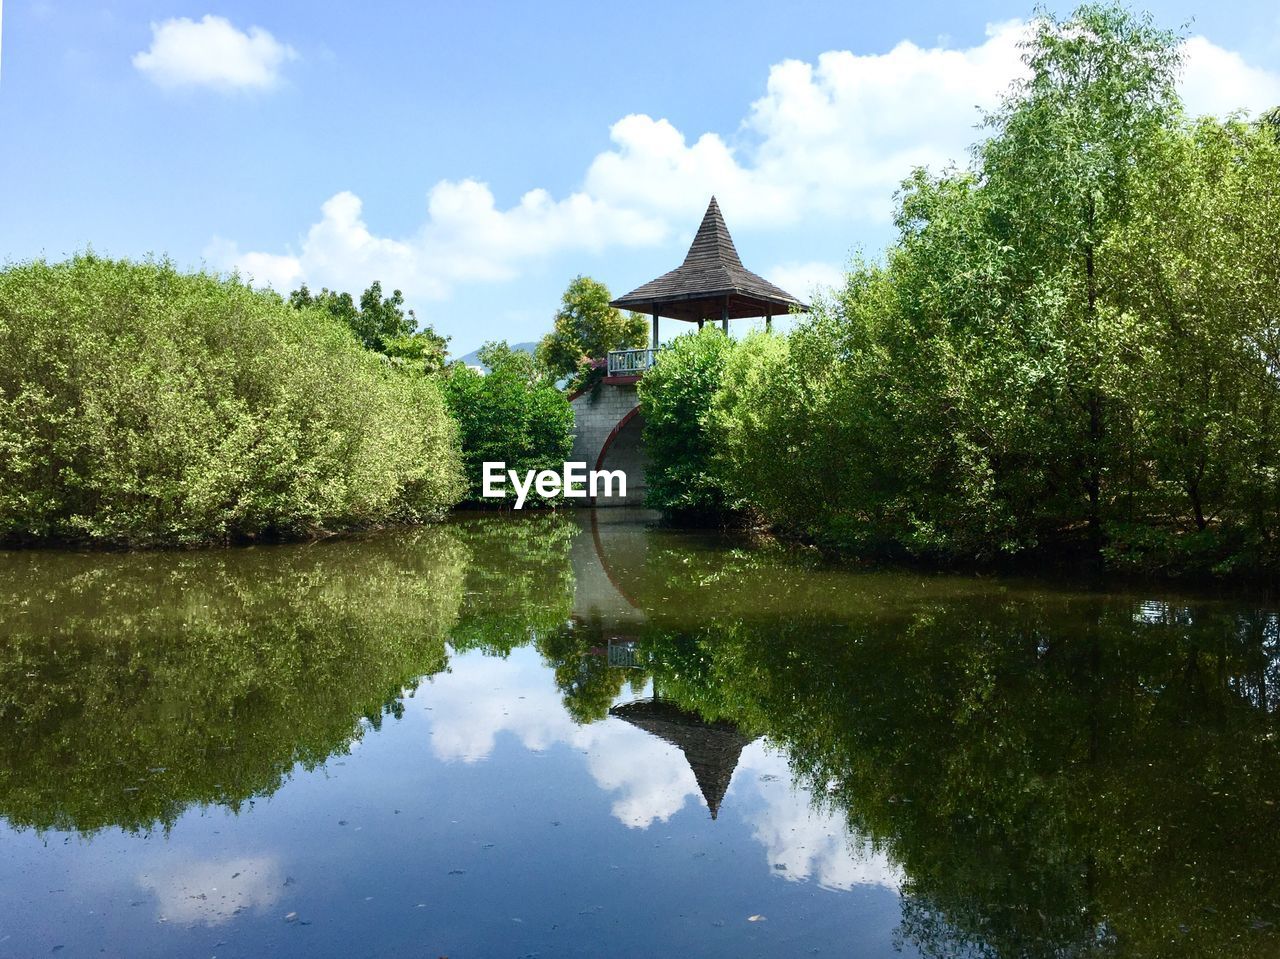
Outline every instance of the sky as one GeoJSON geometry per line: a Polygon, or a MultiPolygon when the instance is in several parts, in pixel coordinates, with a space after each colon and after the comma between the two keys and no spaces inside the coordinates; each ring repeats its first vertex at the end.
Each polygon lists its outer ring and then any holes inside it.
{"type": "MultiPolygon", "coordinates": [[[[1032,2],[703,2],[610,4],[595,2],[272,2],[152,0],[103,4],[33,0],[0,0],[0,262],[63,257],[87,248],[111,256],[167,255],[182,267],[232,271],[286,293],[301,283],[359,292],[373,280],[401,290],[421,320],[450,336],[454,356],[492,339],[532,341],[548,330],[564,287],[578,274],[591,275],[620,295],[679,264],[712,194],[716,195],[745,265],[804,299],[833,281],[855,251],[874,257],[892,240],[893,189],[917,165],[965,164],[982,108],[991,108],[1021,70],[1017,44],[1032,2]]],[[[1280,7],[1272,0],[1151,0],[1142,7],[1187,37],[1182,91],[1193,113],[1257,111],[1280,103],[1280,7]]]]}

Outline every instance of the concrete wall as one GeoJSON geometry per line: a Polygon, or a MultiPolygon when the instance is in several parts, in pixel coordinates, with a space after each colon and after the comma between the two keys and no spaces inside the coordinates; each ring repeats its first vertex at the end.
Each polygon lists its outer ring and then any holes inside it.
{"type": "MultiPolygon", "coordinates": [[[[572,460],[586,462],[588,470],[595,469],[603,447],[619,423],[638,406],[635,384],[601,384],[596,389],[590,390],[570,402],[576,420],[572,460]]],[[[641,443],[642,417],[637,413],[610,442],[602,468],[623,470],[627,476],[627,497],[598,498],[594,506],[642,506],[644,497],[646,461],[641,443]]],[[[589,505],[591,501],[575,501],[589,505]]]]}

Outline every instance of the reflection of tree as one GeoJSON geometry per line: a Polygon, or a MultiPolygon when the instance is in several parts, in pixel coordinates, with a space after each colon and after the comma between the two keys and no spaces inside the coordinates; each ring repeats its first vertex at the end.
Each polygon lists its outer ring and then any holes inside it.
{"type": "Polygon", "coordinates": [[[375,725],[401,709],[401,691],[419,677],[445,668],[445,640],[460,604],[467,550],[449,527],[437,527],[364,540],[187,554],[82,555],[31,553],[0,555],[0,680],[0,812],[12,825],[91,831],[113,825],[136,831],[171,823],[192,803],[219,803],[236,809],[245,799],[275,791],[296,763],[314,767],[361,735],[363,717],[375,725]]]}
{"type": "Polygon", "coordinates": [[[451,645],[460,651],[476,649],[502,656],[537,637],[559,630],[570,618],[573,603],[574,575],[569,552],[573,538],[580,533],[580,526],[562,513],[544,512],[495,520],[492,514],[466,515],[449,524],[465,538],[472,560],[468,568],[465,596],[458,624],[451,633],[451,645]]]}
{"type": "Polygon", "coordinates": [[[918,603],[913,615],[762,617],[721,613],[682,635],[675,627],[645,641],[652,670],[665,693],[681,705],[764,732],[787,750],[797,774],[893,856],[906,872],[902,937],[930,954],[1049,955],[1103,954],[1252,955],[1277,945],[1271,923],[1280,919],[1273,888],[1280,845],[1280,771],[1275,693],[1280,676],[1275,617],[1184,610],[1183,621],[1137,621],[1133,604],[1026,592],[1015,599],[999,594],[918,603]]]}
{"type": "Polygon", "coordinates": [[[597,616],[567,621],[558,629],[537,638],[536,647],[554,674],[555,682],[562,695],[565,708],[574,721],[581,724],[603,719],[614,701],[628,685],[635,692],[642,690],[648,678],[647,672],[638,668],[610,666],[607,655],[607,646],[610,636],[606,624],[597,616]]]}
{"type": "Polygon", "coordinates": [[[629,684],[638,695],[651,677],[663,699],[710,722],[730,721],[747,736],[769,735],[811,790],[893,858],[905,874],[902,940],[934,955],[1265,955],[1280,952],[1275,885],[1280,844],[1280,620],[1211,602],[1172,607],[963,578],[847,573],[760,550],[723,550],[672,533],[658,535],[625,585],[653,613],[642,627],[572,617],[571,520],[547,515],[529,520],[462,519],[421,531],[316,545],[191,554],[0,554],[0,814],[19,827],[143,829],[170,823],[191,803],[237,804],[276,789],[295,763],[318,765],[401,704],[402,688],[445,667],[445,641],[499,655],[530,639],[553,671],[569,712],[579,723],[600,719],[629,684]],[[639,669],[609,666],[609,639],[637,640],[639,669]]]}

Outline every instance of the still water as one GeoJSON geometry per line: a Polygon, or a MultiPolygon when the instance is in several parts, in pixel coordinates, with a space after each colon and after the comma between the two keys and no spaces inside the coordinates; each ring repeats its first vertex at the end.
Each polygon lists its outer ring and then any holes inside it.
{"type": "Polygon", "coordinates": [[[205,552],[124,554],[0,553],[0,956],[450,956],[1263,956],[1280,954],[1280,620],[1275,606],[1150,589],[1102,591],[1007,579],[849,570],[783,548],[658,529],[624,510],[522,518],[461,515],[440,526],[314,544],[205,552]]]}

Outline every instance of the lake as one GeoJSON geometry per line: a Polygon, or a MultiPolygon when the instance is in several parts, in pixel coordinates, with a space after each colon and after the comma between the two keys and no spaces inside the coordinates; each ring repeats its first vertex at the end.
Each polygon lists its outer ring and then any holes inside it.
{"type": "Polygon", "coordinates": [[[499,956],[1263,956],[1280,954],[1280,621],[1276,604],[1151,587],[1114,589],[1007,578],[866,570],[824,563],[807,551],[714,534],[668,531],[625,509],[551,515],[459,514],[436,526],[318,542],[199,552],[0,552],[0,957],[499,956]]]}

